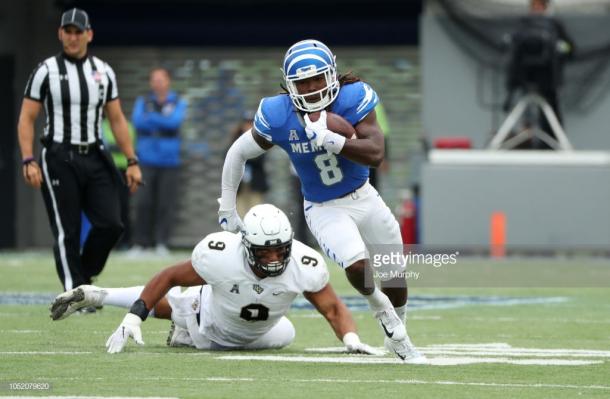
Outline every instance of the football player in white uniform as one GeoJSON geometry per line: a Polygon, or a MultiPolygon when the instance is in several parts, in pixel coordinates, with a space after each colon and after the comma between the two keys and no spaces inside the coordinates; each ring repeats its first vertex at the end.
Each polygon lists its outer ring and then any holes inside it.
{"type": "Polygon", "coordinates": [[[151,314],[158,318],[170,318],[173,322],[168,344],[174,346],[185,345],[207,350],[283,348],[294,340],[295,332],[293,325],[285,316],[297,295],[303,294],[328,321],[337,336],[346,346],[348,353],[379,354],[380,352],[361,342],[356,332],[355,324],[346,306],[337,296],[328,281],[329,277],[324,259],[313,249],[293,239],[293,230],[285,214],[273,205],[265,204],[253,207],[244,218],[245,230],[239,234],[222,231],[208,235],[194,249],[191,259],[165,269],[152,278],[145,287],[115,288],[101,288],[93,286],[82,286],[59,295],[51,305],[51,316],[55,321],[65,318],[79,309],[88,306],[113,305],[131,308],[117,329],[108,339],[106,345],[109,353],[121,352],[131,336],[139,344],[143,344],[140,324],[151,314]],[[179,286],[191,287],[181,294],[179,286]]]}

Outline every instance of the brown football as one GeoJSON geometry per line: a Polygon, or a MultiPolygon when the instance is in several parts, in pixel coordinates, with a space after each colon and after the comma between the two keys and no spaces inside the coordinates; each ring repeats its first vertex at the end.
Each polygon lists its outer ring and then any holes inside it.
{"type": "MultiPolygon", "coordinates": [[[[327,128],[331,131],[341,135],[349,139],[352,138],[356,138],[356,131],[354,127],[344,118],[338,114],[327,112],[327,128]]],[[[317,121],[320,115],[320,112],[309,113],[309,119],[313,122],[317,121]]]]}

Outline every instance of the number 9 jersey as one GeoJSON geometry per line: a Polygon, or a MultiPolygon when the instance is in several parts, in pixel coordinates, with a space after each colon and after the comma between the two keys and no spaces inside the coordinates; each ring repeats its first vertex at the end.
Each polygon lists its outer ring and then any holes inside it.
{"type": "MultiPolygon", "coordinates": [[[[279,146],[287,152],[294,166],[301,181],[302,192],[305,199],[309,201],[318,203],[339,198],[363,185],[368,178],[369,172],[368,166],[359,164],[341,156],[330,153],[323,148],[315,146],[307,137],[305,130],[305,124],[301,115],[294,106],[287,93],[262,99],[256,114],[254,122],[254,131],[271,143],[279,146]]],[[[339,93],[331,105],[329,111],[338,114],[355,126],[372,111],[379,101],[377,94],[368,84],[361,81],[341,86],[339,93]]]]}
{"type": "Polygon", "coordinates": [[[318,292],[328,284],[329,276],[325,261],[319,253],[297,240],[293,240],[291,258],[284,272],[276,277],[259,278],[253,272],[246,259],[246,251],[239,234],[227,232],[217,232],[207,236],[194,248],[191,260],[195,270],[211,288],[202,291],[199,331],[217,344],[230,347],[243,346],[257,339],[270,330],[289,310],[292,303],[296,297],[304,292],[318,292]]]}

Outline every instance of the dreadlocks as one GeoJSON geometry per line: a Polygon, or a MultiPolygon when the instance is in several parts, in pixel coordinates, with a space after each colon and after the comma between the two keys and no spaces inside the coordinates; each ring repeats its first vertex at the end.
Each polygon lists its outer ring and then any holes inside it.
{"type": "MultiPolygon", "coordinates": [[[[340,86],[343,86],[349,84],[355,83],[360,81],[362,80],[351,71],[346,72],[348,73],[338,75],[338,79],[340,86]]],[[[280,88],[281,86],[282,92],[279,94],[289,94],[289,93],[284,83],[280,83],[280,88]]]]}
{"type": "Polygon", "coordinates": [[[341,87],[342,86],[354,83],[361,81],[361,79],[350,71],[342,75],[341,73],[338,77],[338,79],[341,87]]]}

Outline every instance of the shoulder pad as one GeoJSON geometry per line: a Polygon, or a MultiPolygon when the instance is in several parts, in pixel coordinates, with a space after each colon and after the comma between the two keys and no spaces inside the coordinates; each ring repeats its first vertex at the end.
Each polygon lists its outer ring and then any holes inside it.
{"type": "Polygon", "coordinates": [[[342,116],[354,125],[364,118],[376,106],[379,101],[377,93],[367,84],[363,82],[357,82],[342,86],[338,96],[333,107],[333,112],[342,116]]]}
{"type": "Polygon", "coordinates": [[[241,238],[239,234],[223,231],[210,234],[207,236],[196,245],[192,253],[191,260],[192,265],[196,272],[209,284],[213,284],[222,274],[220,269],[228,269],[223,267],[228,262],[232,262],[232,257],[239,253],[241,248],[241,238]]]}
{"type": "Polygon", "coordinates": [[[292,110],[290,100],[287,95],[278,95],[276,96],[263,98],[260,103],[254,119],[254,126],[257,132],[269,141],[272,141],[271,136],[273,130],[284,126],[292,110]]]}
{"type": "Polygon", "coordinates": [[[297,267],[299,268],[300,282],[302,291],[307,292],[318,292],[329,282],[329,273],[324,259],[321,254],[320,254],[312,248],[296,240],[293,240],[293,257],[297,267]]]}

